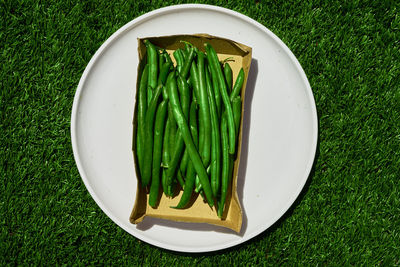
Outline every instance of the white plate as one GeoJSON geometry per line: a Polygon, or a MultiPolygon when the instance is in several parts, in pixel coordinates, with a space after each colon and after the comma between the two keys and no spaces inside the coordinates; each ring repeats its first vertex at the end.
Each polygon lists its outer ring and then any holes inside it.
{"type": "Polygon", "coordinates": [[[190,4],[162,8],[143,15],[124,26],[111,36],[95,54],[84,71],[76,92],[72,110],[71,131],[74,156],[81,176],[88,190],[98,205],[115,223],[134,236],[146,242],[166,249],[185,252],[202,252],[218,250],[239,244],[263,232],[281,217],[293,203],[303,188],[312,167],[317,143],[317,118],[315,104],[310,86],[303,70],[295,57],[279,38],[259,23],[239,13],[215,6],[190,4]],[[147,218],[140,226],[131,225],[128,219],[134,203],[136,184],[132,151],[132,125],[137,65],[137,37],[194,33],[206,33],[235,40],[253,48],[253,57],[246,94],[243,147],[238,185],[238,192],[244,213],[242,232],[238,235],[223,228],[202,224],[180,223],[147,218]]]}

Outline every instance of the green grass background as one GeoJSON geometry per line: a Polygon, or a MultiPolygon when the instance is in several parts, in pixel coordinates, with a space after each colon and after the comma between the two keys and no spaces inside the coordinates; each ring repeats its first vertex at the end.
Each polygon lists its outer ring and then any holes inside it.
{"type": "Polygon", "coordinates": [[[400,85],[400,6],[398,1],[197,1],[225,7],[243,13],[263,24],[283,40],[298,58],[308,77],[315,97],[319,119],[319,144],[314,168],[306,188],[289,212],[271,228],[250,241],[236,247],[218,252],[196,255],[171,252],[147,244],[129,235],[111,221],[94,202],[82,182],[74,161],[70,140],[70,116],[73,99],[81,74],[94,53],[109,36],[122,26],[138,16],[157,8],[186,1],[8,1],[0,0],[0,213],[0,265],[31,264],[73,264],[164,265],[179,264],[224,265],[241,263],[273,265],[400,265],[400,85]]]}

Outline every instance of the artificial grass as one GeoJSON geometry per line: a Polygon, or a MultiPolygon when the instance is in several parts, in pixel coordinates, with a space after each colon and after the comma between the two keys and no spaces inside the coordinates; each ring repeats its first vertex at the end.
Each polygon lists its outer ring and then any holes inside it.
{"type": "Polygon", "coordinates": [[[202,1],[232,9],[254,18],[278,35],[296,55],[308,76],[315,97],[319,119],[319,144],[314,168],[304,191],[289,212],[271,228],[245,244],[220,252],[194,255],[171,252],[148,245],[129,235],[111,221],[97,206],[82,183],[72,155],[69,127],[73,97],[81,74],[95,51],[116,30],[139,15],[160,7],[186,1],[139,1],[128,3],[124,1],[66,1],[37,3],[33,1],[0,1],[0,53],[1,57],[0,102],[0,176],[0,265],[41,264],[56,264],[193,265],[261,264],[266,265],[317,265],[400,265],[400,119],[400,42],[400,4],[394,1],[281,1],[202,1]]]}

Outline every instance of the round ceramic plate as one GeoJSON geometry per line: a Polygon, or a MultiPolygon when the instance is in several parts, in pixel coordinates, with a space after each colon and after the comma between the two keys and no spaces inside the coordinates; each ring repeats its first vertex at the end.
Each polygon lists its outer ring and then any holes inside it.
{"type": "Polygon", "coordinates": [[[259,23],[239,13],[219,7],[204,5],[180,5],[159,9],[141,16],[124,26],[111,36],[97,51],[84,71],[77,89],[72,109],[71,130],[73,150],[77,166],[88,191],[99,206],[115,223],[134,236],[146,242],[166,249],[184,252],[202,252],[218,250],[239,244],[261,233],[278,220],[289,208],[298,196],[306,182],[313,164],[317,141],[317,114],[312,92],[304,72],[295,57],[280,39],[259,23]],[[238,182],[238,193],[243,211],[243,226],[239,235],[227,229],[205,224],[181,223],[149,218],[138,225],[130,224],[129,217],[134,204],[136,189],[136,178],[132,150],[132,126],[138,65],[137,38],[168,35],[203,33],[235,40],[253,48],[253,57],[246,92],[242,154],[238,182]]]}

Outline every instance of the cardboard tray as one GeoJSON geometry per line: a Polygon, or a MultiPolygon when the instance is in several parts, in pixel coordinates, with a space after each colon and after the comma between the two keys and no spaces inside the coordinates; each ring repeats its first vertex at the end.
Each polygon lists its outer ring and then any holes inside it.
{"type": "MultiPolygon", "coordinates": [[[[241,152],[244,105],[246,85],[252,57],[252,48],[234,41],[205,34],[195,34],[193,35],[180,35],[157,37],[151,37],[138,39],[138,53],[139,57],[138,76],[139,77],[146,62],[146,48],[143,42],[146,38],[155,45],[166,50],[171,55],[171,59],[174,60],[172,52],[179,48],[183,48],[185,44],[180,41],[189,42],[195,46],[201,51],[205,51],[204,45],[207,41],[214,47],[221,61],[231,56],[234,61],[228,61],[233,71],[233,81],[235,81],[240,68],[243,67],[245,73],[245,77],[241,93],[242,103],[242,112],[238,140],[238,150],[234,165],[232,182],[228,192],[224,214],[222,220],[218,217],[215,207],[211,208],[205,203],[200,195],[194,194],[188,207],[184,209],[174,209],[169,207],[176,206],[183,192],[182,190],[174,198],[169,198],[162,194],[157,208],[152,208],[148,203],[149,194],[142,186],[139,179],[137,184],[136,197],[134,206],[130,216],[130,222],[134,224],[140,223],[146,216],[176,221],[199,223],[206,223],[229,228],[239,233],[242,225],[242,212],[236,189],[241,152]]],[[[135,161],[135,168],[137,177],[139,177],[137,168],[136,145],[137,107],[135,106],[133,125],[133,149],[135,161]]],[[[139,84],[139,78],[137,82],[137,89],[139,84]]],[[[138,96],[136,93],[136,101],[138,96]]]]}

